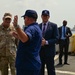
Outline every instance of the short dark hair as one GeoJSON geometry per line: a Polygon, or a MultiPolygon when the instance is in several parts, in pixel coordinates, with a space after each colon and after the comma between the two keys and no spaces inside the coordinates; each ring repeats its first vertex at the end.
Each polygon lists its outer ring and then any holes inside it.
{"type": "Polygon", "coordinates": [[[67,23],[67,21],[65,20],[63,20],[63,23],[67,23]]]}

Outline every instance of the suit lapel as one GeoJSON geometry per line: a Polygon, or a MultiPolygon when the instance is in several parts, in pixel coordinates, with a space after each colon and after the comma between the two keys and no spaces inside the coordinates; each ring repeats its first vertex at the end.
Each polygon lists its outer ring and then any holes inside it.
{"type": "Polygon", "coordinates": [[[66,26],[66,34],[68,34],[68,28],[66,26]]]}
{"type": "Polygon", "coordinates": [[[46,29],[46,32],[50,27],[50,23],[48,23],[48,25],[46,29]]]}
{"type": "Polygon", "coordinates": [[[60,34],[60,38],[62,35],[62,27],[61,25],[59,32],[60,34]]]}
{"type": "Polygon", "coordinates": [[[52,30],[52,26],[50,22],[48,22],[48,27],[47,25],[46,31],[47,33],[47,30],[52,30]]]}
{"type": "Polygon", "coordinates": [[[42,22],[39,26],[42,31],[42,22]]]}

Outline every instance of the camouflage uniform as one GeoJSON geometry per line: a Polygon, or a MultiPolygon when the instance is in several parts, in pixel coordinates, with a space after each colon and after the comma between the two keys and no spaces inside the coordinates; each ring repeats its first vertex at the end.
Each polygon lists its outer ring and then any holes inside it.
{"type": "Polygon", "coordinates": [[[14,75],[15,75],[15,62],[14,64],[15,61],[16,51],[15,38],[14,37],[10,35],[10,32],[14,29],[12,27],[6,28],[8,29],[4,28],[1,24],[0,27],[0,68],[2,75],[8,75],[8,66],[10,66],[11,74],[14,75]]]}

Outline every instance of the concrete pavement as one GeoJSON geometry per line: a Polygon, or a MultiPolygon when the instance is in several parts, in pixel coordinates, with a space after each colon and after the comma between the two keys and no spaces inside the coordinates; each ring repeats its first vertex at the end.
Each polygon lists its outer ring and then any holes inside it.
{"type": "MultiPolygon", "coordinates": [[[[73,56],[69,55],[68,58],[68,63],[71,65],[66,65],[62,64],[61,66],[57,66],[58,62],[58,53],[55,57],[55,67],[56,75],[75,75],[75,56],[73,56]]],[[[45,75],[47,75],[47,69],[45,69],[45,75]]],[[[62,61],[64,58],[63,56],[62,61]]],[[[64,62],[64,61],[63,60],[63,62],[64,62]]]]}
{"type": "MultiPolygon", "coordinates": [[[[55,62],[55,66],[56,72],[57,75],[75,75],[75,56],[73,56],[69,55],[68,58],[68,63],[71,65],[66,65],[62,64],[61,66],[56,66],[58,63],[58,58],[55,62]]],[[[65,57],[61,58],[64,59],[64,58],[65,57]]],[[[63,62],[64,62],[64,61],[63,60],[63,62]]]]}
{"type": "MultiPolygon", "coordinates": [[[[68,59],[68,63],[71,65],[64,65],[64,64],[60,66],[57,66],[58,62],[58,54],[57,54],[54,59],[55,59],[55,63],[56,75],[75,75],[75,56],[70,56],[69,54],[68,59]]],[[[47,75],[47,69],[45,69],[45,75],[47,75]]],[[[10,68],[9,71],[9,75],[11,75],[10,72],[10,68]]],[[[61,58],[64,59],[64,58],[65,57],[61,58]]],[[[0,74],[1,75],[1,72],[0,74]]]]}

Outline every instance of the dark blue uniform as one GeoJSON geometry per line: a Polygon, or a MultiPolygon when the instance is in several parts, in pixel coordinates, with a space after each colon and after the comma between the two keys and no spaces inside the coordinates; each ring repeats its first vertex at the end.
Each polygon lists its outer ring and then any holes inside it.
{"type": "Polygon", "coordinates": [[[20,41],[19,44],[17,52],[16,63],[17,75],[38,75],[41,65],[40,57],[39,56],[39,52],[41,47],[41,43],[42,37],[41,31],[37,23],[33,23],[33,24],[27,26],[24,30],[24,32],[28,35],[29,39],[28,41],[24,43],[20,41]]]}

